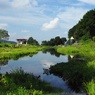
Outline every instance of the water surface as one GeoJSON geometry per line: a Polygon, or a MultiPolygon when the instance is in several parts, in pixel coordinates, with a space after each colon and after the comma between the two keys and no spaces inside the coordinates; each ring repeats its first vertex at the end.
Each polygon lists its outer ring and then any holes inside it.
{"type": "MultiPolygon", "coordinates": [[[[31,57],[27,56],[22,58],[20,58],[17,60],[10,60],[5,62],[7,63],[4,63],[5,65],[0,66],[1,69],[0,70],[1,74],[2,73],[10,72],[13,68],[14,71],[16,68],[20,68],[21,67],[25,72],[34,73],[32,74],[39,76],[40,74],[41,79],[51,83],[53,86],[58,87],[59,87],[66,90],[67,91],[71,90],[69,89],[68,88],[68,87],[65,82],[66,81],[64,81],[60,78],[52,74],[50,75],[44,74],[44,70],[48,70],[51,65],[54,65],[61,62],[68,62],[68,56],[66,55],[57,55],[57,56],[53,54],[51,54],[48,52],[42,53],[44,52],[38,52],[38,54],[34,55],[31,57]]],[[[2,61],[1,62],[3,65],[2,61]]]]}

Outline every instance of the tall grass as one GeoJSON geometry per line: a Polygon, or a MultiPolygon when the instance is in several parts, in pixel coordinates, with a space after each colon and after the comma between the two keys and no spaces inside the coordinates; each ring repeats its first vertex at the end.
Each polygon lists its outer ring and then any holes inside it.
{"type": "Polygon", "coordinates": [[[21,68],[19,69],[13,70],[9,73],[4,74],[0,74],[0,95],[44,95],[48,93],[57,93],[59,91],[63,91],[59,89],[51,86],[50,84],[46,82],[41,80],[40,77],[36,76],[32,75],[34,74],[24,72],[21,68]]]}

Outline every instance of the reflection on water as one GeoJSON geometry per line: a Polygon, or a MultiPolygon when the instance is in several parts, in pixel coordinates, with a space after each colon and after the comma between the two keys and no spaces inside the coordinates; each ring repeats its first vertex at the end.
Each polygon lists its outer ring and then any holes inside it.
{"type": "Polygon", "coordinates": [[[51,49],[47,49],[42,52],[44,53],[48,53],[48,51],[51,55],[55,55],[57,57],[61,57],[59,56],[63,54],[58,53],[54,48],[49,48],[51,49]]]}
{"type": "Polygon", "coordinates": [[[25,72],[29,72],[30,74],[30,72],[34,74],[35,75],[39,76],[40,75],[42,80],[46,80],[46,81],[51,83],[53,86],[62,88],[66,90],[66,91],[70,91],[69,90],[65,82],[66,81],[64,81],[60,78],[52,74],[50,75],[45,73],[44,75],[44,70],[47,69],[51,68],[49,67],[55,65],[57,63],[64,62],[68,62],[68,56],[66,55],[61,55],[58,53],[59,54],[55,53],[54,55],[54,50],[50,50],[53,52],[49,52],[49,50],[47,51],[39,52],[38,54],[31,56],[33,57],[28,56],[26,57],[20,58],[17,60],[9,60],[7,65],[1,66],[0,65],[1,69],[0,72],[3,73],[10,72],[10,70],[22,67],[22,68],[25,72]]]}
{"type": "Polygon", "coordinates": [[[91,81],[91,79],[95,76],[95,72],[94,68],[90,68],[92,67],[88,68],[88,67],[86,58],[81,57],[80,55],[78,55],[71,57],[70,55],[68,58],[68,62],[62,62],[50,67],[50,73],[51,73],[62,78],[63,78],[64,82],[65,80],[66,82],[67,83],[69,88],[73,90],[71,91],[78,92],[83,92],[84,88],[83,90],[83,83],[86,82],[91,81]]]}
{"type": "Polygon", "coordinates": [[[8,59],[1,59],[0,62],[0,66],[3,66],[8,64],[8,59]]]}

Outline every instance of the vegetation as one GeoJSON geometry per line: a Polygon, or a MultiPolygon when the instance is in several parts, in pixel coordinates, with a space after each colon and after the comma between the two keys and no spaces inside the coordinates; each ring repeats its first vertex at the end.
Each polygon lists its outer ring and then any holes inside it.
{"type": "MultiPolygon", "coordinates": [[[[21,68],[19,69],[13,70],[9,73],[4,74],[0,74],[0,95],[44,95],[48,93],[50,93],[54,92],[53,93],[57,91],[62,91],[58,89],[53,87],[48,83],[44,82],[46,81],[41,81],[40,77],[36,76],[32,75],[34,74],[25,73],[21,68]]],[[[49,95],[51,94],[47,94],[49,95]]]]}
{"type": "Polygon", "coordinates": [[[84,84],[86,92],[89,94],[87,95],[95,95],[95,81],[92,79],[91,81],[84,84]]]}
{"type": "Polygon", "coordinates": [[[34,39],[31,37],[29,37],[29,39],[27,41],[28,44],[33,45],[39,45],[38,41],[34,39]]]}
{"type": "Polygon", "coordinates": [[[59,53],[73,55],[73,57],[68,56],[68,60],[70,61],[64,63],[64,62],[56,64],[56,65],[50,67],[50,72],[58,76],[63,78],[64,81],[65,79],[67,83],[70,88],[77,92],[81,91],[81,89],[84,89],[88,95],[95,95],[95,94],[92,93],[95,93],[95,51],[94,46],[95,48],[95,42],[90,40],[87,40],[89,41],[82,42],[77,45],[74,45],[63,47],[60,46],[56,48],[59,53]]]}
{"type": "Polygon", "coordinates": [[[95,35],[95,15],[94,17],[95,13],[95,9],[93,10],[88,11],[78,23],[78,25],[77,23],[74,27],[70,29],[68,33],[68,37],[71,38],[72,35],[76,41],[82,40],[86,41],[84,40],[92,39],[95,35]]]}
{"type": "Polygon", "coordinates": [[[95,77],[95,61],[89,62],[88,62],[81,60],[77,60],[80,58],[74,59],[76,58],[72,59],[68,62],[62,63],[64,62],[56,64],[55,66],[51,66],[50,71],[52,73],[62,78],[63,78],[64,81],[65,79],[68,85],[72,90],[76,92],[80,92],[81,90],[83,91],[87,91],[85,92],[89,95],[95,95],[95,79],[94,81],[95,77]]]}
{"type": "Polygon", "coordinates": [[[64,47],[59,47],[57,48],[57,52],[61,53],[66,54],[74,55],[79,54],[79,55],[87,57],[89,59],[94,59],[95,53],[95,47],[94,49],[95,45],[95,42],[91,40],[88,40],[84,42],[81,42],[77,45],[70,45],[63,48],[64,47]]]}
{"type": "Polygon", "coordinates": [[[51,41],[42,41],[42,45],[51,46],[60,45],[64,45],[67,40],[65,39],[67,38],[61,38],[58,36],[56,37],[49,40],[51,41]]]}
{"type": "Polygon", "coordinates": [[[0,30],[0,39],[7,40],[9,39],[9,35],[7,30],[1,29],[0,30]]]}
{"type": "Polygon", "coordinates": [[[45,48],[46,47],[43,47],[39,46],[39,47],[31,45],[26,45],[28,46],[21,45],[17,46],[13,44],[9,44],[3,43],[5,44],[0,44],[1,47],[0,50],[1,55],[0,53],[0,59],[9,59],[13,58],[14,59],[19,59],[17,58],[27,55],[33,56],[32,55],[37,53],[39,51],[45,48]]]}

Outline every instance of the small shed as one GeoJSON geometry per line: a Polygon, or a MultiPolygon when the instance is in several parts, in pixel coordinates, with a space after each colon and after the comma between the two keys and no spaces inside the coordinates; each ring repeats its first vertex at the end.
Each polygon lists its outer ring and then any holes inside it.
{"type": "Polygon", "coordinates": [[[27,39],[17,39],[17,44],[27,44],[27,39]]]}
{"type": "Polygon", "coordinates": [[[70,39],[70,44],[72,45],[74,43],[74,39],[73,35],[70,39]]]}

